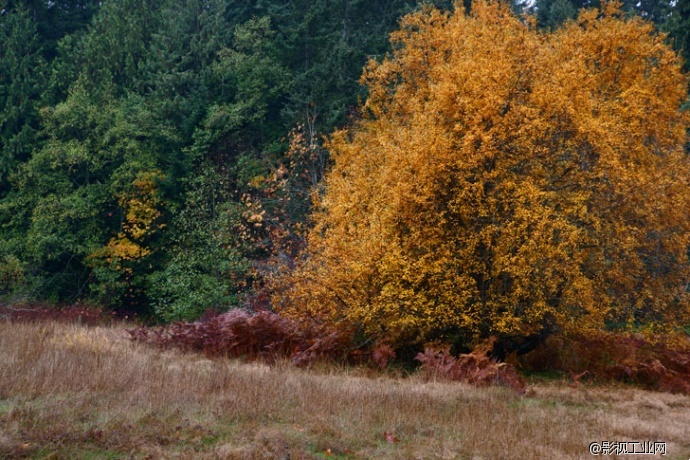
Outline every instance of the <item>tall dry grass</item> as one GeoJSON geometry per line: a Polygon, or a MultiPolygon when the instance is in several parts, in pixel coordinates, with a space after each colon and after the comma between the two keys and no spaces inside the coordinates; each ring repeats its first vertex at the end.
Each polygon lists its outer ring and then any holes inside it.
{"type": "Polygon", "coordinates": [[[592,458],[587,449],[590,441],[665,440],[669,459],[690,459],[690,397],[655,393],[620,387],[569,387],[564,384],[534,384],[528,397],[520,397],[505,388],[477,389],[464,385],[371,375],[363,371],[334,368],[299,370],[282,363],[271,367],[228,360],[208,360],[196,355],[162,352],[126,341],[123,329],[54,324],[25,324],[0,322],[0,458],[262,458],[493,459],[516,458],[533,459],[592,458]]]}

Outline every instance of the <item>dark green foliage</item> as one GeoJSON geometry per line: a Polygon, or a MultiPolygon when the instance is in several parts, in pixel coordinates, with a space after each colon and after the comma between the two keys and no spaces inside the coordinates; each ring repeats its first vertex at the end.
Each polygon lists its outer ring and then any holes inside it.
{"type": "Polygon", "coordinates": [[[260,19],[253,19],[236,27],[231,44],[220,48],[215,59],[201,73],[202,83],[207,90],[209,101],[205,109],[204,117],[194,133],[193,151],[201,158],[211,158],[215,163],[236,159],[239,152],[246,151],[261,152],[262,147],[276,141],[283,133],[284,124],[281,119],[281,107],[289,85],[290,71],[278,63],[274,51],[271,47],[272,32],[269,19],[265,17],[260,19]]]}
{"type": "Polygon", "coordinates": [[[24,268],[22,263],[16,256],[10,255],[5,255],[0,262],[0,296],[6,296],[15,294],[19,292],[23,286],[25,281],[24,268]]]}
{"type": "Polygon", "coordinates": [[[0,7],[0,11],[4,10],[8,11],[16,9],[25,10],[37,28],[44,57],[48,60],[52,60],[56,55],[57,42],[62,38],[68,35],[73,34],[84,28],[90,21],[102,2],[96,0],[5,0],[0,7]]]}
{"type": "Polygon", "coordinates": [[[653,22],[659,26],[662,26],[670,17],[671,12],[677,8],[677,2],[673,2],[670,0],[624,0],[624,9],[628,11],[629,13],[638,15],[644,19],[653,22]]]}
{"type": "MultiPolygon", "coordinates": [[[[536,11],[538,25],[543,28],[552,28],[557,27],[568,19],[573,19],[581,8],[598,8],[601,4],[601,0],[536,0],[532,9],[536,11]]],[[[660,26],[664,24],[669,20],[672,11],[677,9],[677,3],[683,2],[674,2],[670,0],[621,0],[622,6],[622,10],[628,14],[639,16],[660,26]]]]}
{"type": "MultiPolygon", "coordinates": [[[[555,0],[544,12],[548,11],[548,19],[544,19],[540,21],[545,27],[555,27],[568,20],[575,18],[578,12],[578,8],[568,0],[555,0]]],[[[546,16],[546,14],[540,15],[542,18],[546,16]]]]}
{"type": "Polygon", "coordinates": [[[664,29],[669,32],[674,48],[680,51],[685,60],[684,65],[684,70],[687,71],[690,69],[690,1],[686,0],[678,0],[674,9],[664,25],[664,29]]]}
{"type": "Polygon", "coordinates": [[[567,20],[575,18],[580,9],[585,8],[595,8],[600,6],[600,0],[536,0],[533,8],[536,12],[538,26],[544,28],[555,28],[567,20]]]}
{"type": "MultiPolygon", "coordinates": [[[[269,2],[268,13],[271,17],[279,34],[276,41],[287,66],[294,71],[294,82],[290,95],[290,100],[283,109],[290,118],[313,123],[318,131],[325,131],[336,125],[344,123],[358,99],[364,97],[364,90],[358,83],[363,67],[370,58],[381,59],[388,50],[388,34],[397,27],[397,22],[402,15],[412,11],[418,6],[417,1],[403,0],[373,1],[362,0],[292,0],[288,2],[269,2]]],[[[448,9],[452,7],[453,2],[445,0],[426,1],[425,3],[448,9]]]]}
{"type": "Polygon", "coordinates": [[[185,204],[174,216],[171,223],[172,231],[166,258],[161,270],[149,276],[149,293],[156,315],[165,320],[194,320],[207,310],[226,309],[239,303],[238,294],[246,281],[248,266],[240,251],[241,245],[236,232],[240,218],[238,206],[228,199],[227,183],[211,167],[206,167],[191,181],[185,204]]]}
{"type": "Polygon", "coordinates": [[[157,13],[163,5],[163,0],[122,0],[106,2],[90,24],[87,33],[79,43],[72,61],[80,70],[82,84],[92,93],[97,93],[112,85],[116,88],[115,95],[130,89],[139,89],[144,71],[144,65],[153,34],[162,18],[157,13]]]}
{"type": "Polygon", "coordinates": [[[38,109],[42,88],[46,81],[47,71],[45,62],[42,57],[36,25],[29,15],[29,11],[20,6],[12,8],[5,2],[0,2],[0,45],[0,197],[6,194],[9,188],[8,179],[19,163],[27,160],[31,151],[37,141],[36,133],[39,125],[38,109]]]}
{"type": "Polygon", "coordinates": [[[36,292],[37,296],[68,300],[87,294],[89,280],[88,257],[107,242],[110,236],[119,230],[124,218],[117,198],[128,189],[140,171],[175,169],[176,158],[170,154],[176,143],[174,134],[146,108],[141,98],[132,96],[118,101],[109,96],[102,96],[100,105],[92,102],[86,90],[77,86],[72,91],[67,101],[43,111],[45,142],[19,170],[14,183],[14,192],[3,201],[0,208],[6,228],[5,241],[8,250],[29,264],[29,271],[37,280],[36,292]]]}

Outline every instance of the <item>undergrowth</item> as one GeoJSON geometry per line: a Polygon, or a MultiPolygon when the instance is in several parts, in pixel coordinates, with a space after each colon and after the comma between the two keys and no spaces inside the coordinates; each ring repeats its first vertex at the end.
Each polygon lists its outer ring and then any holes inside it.
{"type": "MultiPolygon", "coordinates": [[[[440,345],[429,346],[415,357],[425,378],[465,382],[477,386],[499,385],[510,388],[519,394],[525,393],[526,382],[518,370],[530,372],[560,371],[565,375],[570,375],[575,387],[579,387],[581,381],[618,382],[633,384],[647,389],[675,393],[690,394],[690,346],[673,346],[652,342],[638,334],[602,333],[585,336],[551,338],[545,344],[523,358],[506,363],[489,358],[494,341],[489,340],[479,345],[470,353],[453,356],[447,346],[440,345]]],[[[131,339],[164,348],[174,348],[202,353],[208,357],[225,356],[272,362],[279,358],[286,358],[298,366],[307,366],[320,361],[368,365],[382,370],[397,357],[395,351],[384,342],[368,344],[356,343],[354,331],[337,329],[314,322],[296,322],[269,311],[261,311],[254,314],[238,309],[219,315],[213,315],[193,323],[177,323],[160,327],[138,327],[128,331],[131,339]]]]}
{"type": "Polygon", "coordinates": [[[163,348],[175,348],[183,350],[200,352],[209,357],[244,357],[251,360],[261,360],[271,362],[280,357],[290,358],[295,365],[304,366],[319,360],[349,361],[358,356],[357,347],[353,346],[353,332],[330,328],[314,323],[309,324],[293,321],[269,311],[262,311],[252,314],[242,309],[235,309],[226,313],[208,316],[200,321],[189,323],[177,322],[163,327],[149,327],[141,326],[127,331],[132,340],[146,343],[163,348]]]}
{"type": "Polygon", "coordinates": [[[579,384],[580,378],[601,382],[619,382],[632,384],[651,390],[675,393],[690,394],[690,342],[687,337],[682,337],[678,340],[660,340],[653,342],[640,334],[616,332],[601,332],[593,334],[576,336],[568,338],[556,337],[551,338],[542,346],[519,360],[519,367],[524,370],[542,372],[558,370],[570,374],[573,378],[574,383],[579,384]]]}
{"type": "Polygon", "coordinates": [[[115,312],[80,303],[68,306],[58,307],[51,305],[23,303],[14,305],[4,304],[0,304],[0,319],[10,320],[16,322],[34,323],[41,322],[52,321],[65,324],[101,325],[106,325],[111,323],[116,320],[129,319],[126,317],[119,317],[115,312]]]}
{"type": "MultiPolygon", "coordinates": [[[[415,356],[424,379],[459,381],[478,386],[498,385],[510,388],[520,394],[525,393],[525,381],[521,373],[548,372],[570,377],[575,388],[585,381],[627,383],[650,390],[690,395],[690,339],[684,337],[675,341],[651,341],[640,334],[613,332],[600,332],[595,334],[567,337],[553,336],[531,353],[503,364],[489,358],[492,341],[483,342],[470,353],[453,356],[446,345],[431,345],[415,356]]],[[[396,351],[384,342],[358,342],[354,330],[342,330],[314,322],[298,322],[265,310],[254,313],[237,309],[223,314],[209,314],[197,322],[189,323],[180,322],[158,327],[138,326],[127,330],[130,340],[166,349],[176,349],[201,353],[208,357],[239,357],[271,363],[286,358],[299,368],[319,362],[329,362],[365,365],[382,370],[396,360],[396,351]]],[[[121,319],[112,312],[84,304],[60,308],[37,304],[0,305],[0,319],[30,323],[50,321],[69,324],[106,325],[121,319]]]]}
{"type": "MultiPolygon", "coordinates": [[[[278,358],[288,358],[296,366],[306,366],[319,361],[331,361],[364,364],[383,369],[396,357],[395,351],[385,342],[364,345],[356,344],[353,331],[330,328],[317,323],[296,322],[269,311],[263,311],[253,314],[243,310],[237,309],[223,314],[214,315],[193,323],[176,323],[163,327],[139,327],[127,331],[131,339],[160,347],[200,352],[209,357],[243,357],[250,360],[274,361],[278,358]]],[[[492,343],[479,346],[471,353],[454,358],[447,349],[428,348],[416,357],[428,378],[467,382],[476,386],[497,385],[509,387],[519,393],[524,393],[525,383],[511,364],[496,362],[487,356],[492,343]]]]}
{"type": "Polygon", "coordinates": [[[525,380],[520,376],[515,367],[510,364],[496,361],[487,356],[493,345],[494,340],[490,340],[477,347],[470,353],[460,355],[456,358],[451,355],[449,345],[440,349],[426,348],[424,352],[417,355],[416,359],[422,363],[421,369],[427,380],[440,378],[468,383],[480,387],[492,385],[499,385],[511,388],[519,394],[524,394],[526,387],[525,380]]]}

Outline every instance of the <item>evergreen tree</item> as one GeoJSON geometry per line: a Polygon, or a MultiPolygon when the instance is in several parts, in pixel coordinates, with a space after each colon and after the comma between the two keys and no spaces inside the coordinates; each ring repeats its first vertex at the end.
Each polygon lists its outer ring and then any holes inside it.
{"type": "Polygon", "coordinates": [[[600,6],[600,0],[536,0],[533,7],[536,11],[537,21],[539,27],[544,28],[555,28],[559,26],[568,19],[574,19],[581,8],[595,8],[600,6]]]}
{"type": "MultiPolygon", "coordinates": [[[[100,277],[91,277],[92,267],[110,267],[109,279],[117,278],[120,288],[131,283],[126,278],[128,266],[119,260],[113,246],[134,242],[150,253],[154,253],[157,227],[151,222],[145,224],[148,228],[137,230],[136,226],[143,227],[137,212],[161,194],[166,178],[167,152],[175,148],[176,138],[163,121],[146,109],[143,99],[134,95],[119,101],[105,92],[94,102],[89,91],[76,84],[66,102],[42,111],[46,141],[20,168],[13,182],[13,192],[0,203],[0,222],[4,229],[4,249],[25,261],[33,278],[34,295],[61,300],[75,299],[91,292],[105,292],[98,287],[105,282],[104,269],[100,269],[100,277]],[[146,177],[156,177],[144,185],[157,189],[138,192],[146,177]],[[119,238],[120,233],[130,239],[119,238]],[[108,263],[99,265],[99,259],[108,263]]],[[[102,298],[116,303],[121,299],[111,290],[102,298]]],[[[145,270],[153,262],[150,257],[136,268],[145,270]]],[[[135,265],[142,256],[128,264],[135,265]]]]}
{"type": "Polygon", "coordinates": [[[35,24],[31,18],[28,10],[21,6],[11,9],[6,3],[0,5],[0,82],[0,198],[9,191],[8,177],[15,171],[17,164],[27,160],[37,141],[36,133],[39,126],[38,108],[42,90],[46,82],[47,66],[42,56],[35,24]]]}
{"type": "Polygon", "coordinates": [[[690,70],[690,0],[678,0],[670,15],[668,20],[665,25],[665,29],[669,32],[674,48],[680,52],[684,58],[684,71],[690,70]]]}

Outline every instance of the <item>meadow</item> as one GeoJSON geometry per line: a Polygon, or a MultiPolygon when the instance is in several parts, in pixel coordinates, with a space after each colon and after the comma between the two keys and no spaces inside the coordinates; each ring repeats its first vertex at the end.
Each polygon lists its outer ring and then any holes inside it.
{"type": "MultiPolygon", "coordinates": [[[[370,369],[323,364],[302,370],[282,361],[271,366],[234,359],[207,359],[201,355],[170,350],[164,351],[128,340],[125,325],[95,326],[49,322],[32,323],[1,321],[0,326],[0,458],[86,459],[115,458],[156,459],[287,459],[374,459],[578,459],[595,458],[589,452],[590,442],[665,441],[667,459],[690,459],[690,400],[688,396],[651,392],[621,385],[570,384],[564,379],[531,378],[526,395],[521,396],[504,387],[476,388],[464,384],[426,380],[419,374],[405,375],[400,371],[377,372],[370,369]]],[[[609,458],[655,458],[643,455],[618,455],[609,458]]]]}

